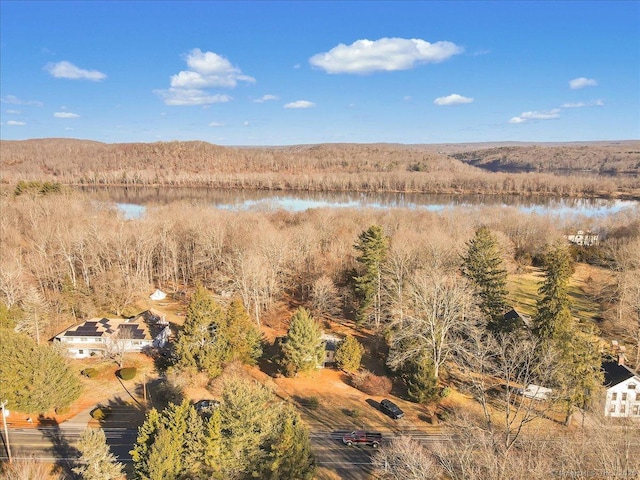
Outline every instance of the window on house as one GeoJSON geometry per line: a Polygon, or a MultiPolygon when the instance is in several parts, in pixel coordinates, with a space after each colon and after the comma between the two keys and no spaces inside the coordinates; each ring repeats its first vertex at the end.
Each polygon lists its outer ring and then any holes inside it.
{"type": "Polygon", "coordinates": [[[640,416],[640,406],[636,405],[635,404],[632,408],[632,415],[635,416],[640,416]]]}
{"type": "Polygon", "coordinates": [[[633,390],[637,389],[636,388],[636,385],[632,383],[633,384],[629,384],[628,387],[628,389],[633,390]]]}
{"type": "Polygon", "coordinates": [[[82,342],[86,342],[87,340],[87,338],[85,337],[81,337],[80,340],[82,342]]]}
{"type": "Polygon", "coordinates": [[[617,399],[617,392],[613,392],[611,395],[611,399],[612,401],[616,401],[617,399]]]}
{"type": "Polygon", "coordinates": [[[627,394],[625,391],[623,394],[622,392],[622,396],[621,400],[623,401],[626,401],[627,399],[627,394]]]}
{"type": "Polygon", "coordinates": [[[617,405],[613,404],[611,406],[610,404],[609,411],[611,413],[616,413],[616,406],[617,405]]]}
{"type": "Polygon", "coordinates": [[[84,350],[83,349],[79,349],[78,352],[79,355],[83,355],[84,354],[84,350]]]}

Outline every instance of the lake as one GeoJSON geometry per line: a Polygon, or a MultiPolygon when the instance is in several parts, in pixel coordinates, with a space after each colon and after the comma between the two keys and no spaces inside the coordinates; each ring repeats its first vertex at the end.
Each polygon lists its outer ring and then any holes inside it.
{"type": "Polygon", "coordinates": [[[208,205],[214,208],[230,210],[271,210],[302,211],[314,208],[377,208],[381,209],[396,208],[421,209],[439,211],[456,208],[469,208],[481,206],[496,206],[513,207],[525,213],[535,213],[545,215],[598,217],[610,215],[628,209],[639,208],[640,202],[632,200],[624,200],[494,195],[466,195],[403,193],[277,191],[255,190],[220,190],[201,188],[142,188],[107,187],[103,188],[82,188],[81,190],[97,200],[114,203],[122,210],[127,218],[137,218],[144,215],[146,208],[158,205],[167,205],[174,202],[188,202],[193,204],[208,205]]]}

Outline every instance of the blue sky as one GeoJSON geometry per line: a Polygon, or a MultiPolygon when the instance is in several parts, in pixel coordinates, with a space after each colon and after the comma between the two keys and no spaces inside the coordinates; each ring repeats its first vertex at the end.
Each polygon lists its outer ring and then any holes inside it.
{"type": "Polygon", "coordinates": [[[640,139],[640,1],[496,1],[428,2],[341,1],[231,2],[109,1],[37,2],[4,0],[0,3],[1,139],[60,137],[90,139],[109,143],[201,140],[222,145],[284,145],[334,142],[449,143],[500,141],[544,142],[640,139]]]}

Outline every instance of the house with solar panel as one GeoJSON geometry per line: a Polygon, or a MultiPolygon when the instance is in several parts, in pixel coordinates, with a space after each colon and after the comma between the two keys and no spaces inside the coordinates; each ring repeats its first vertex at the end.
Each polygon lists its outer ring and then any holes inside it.
{"type": "Polygon", "coordinates": [[[55,336],[52,340],[61,344],[72,358],[85,358],[98,355],[104,355],[115,349],[125,352],[139,352],[151,348],[161,348],[166,345],[171,334],[169,324],[163,316],[152,310],[148,310],[130,319],[94,318],[68,328],[55,336]]]}

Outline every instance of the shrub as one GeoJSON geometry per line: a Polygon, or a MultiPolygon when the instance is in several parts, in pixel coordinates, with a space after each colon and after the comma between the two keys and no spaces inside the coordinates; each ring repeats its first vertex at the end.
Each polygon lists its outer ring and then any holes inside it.
{"type": "Polygon", "coordinates": [[[350,409],[346,408],[341,411],[347,416],[352,418],[356,418],[360,417],[361,414],[359,410],[355,409],[350,409]]]}
{"type": "Polygon", "coordinates": [[[134,367],[127,367],[121,369],[117,371],[118,376],[123,380],[130,380],[134,378],[137,372],[136,368],[134,367]]]}
{"type": "Polygon", "coordinates": [[[451,393],[451,388],[447,386],[443,388],[442,389],[440,392],[440,396],[441,398],[445,398],[449,397],[451,393]]]}
{"type": "Polygon", "coordinates": [[[81,372],[82,375],[88,378],[94,378],[98,376],[98,372],[97,369],[90,367],[89,368],[83,369],[81,372]]]}
{"type": "Polygon", "coordinates": [[[306,407],[312,410],[316,410],[319,406],[320,402],[318,398],[319,397],[312,396],[314,397],[309,397],[306,401],[306,407]]]}
{"type": "Polygon", "coordinates": [[[99,421],[101,421],[105,419],[112,413],[110,408],[106,407],[99,407],[91,411],[91,417],[99,421]]]}
{"type": "Polygon", "coordinates": [[[392,383],[389,378],[382,376],[378,376],[368,371],[364,371],[351,376],[352,385],[359,390],[370,395],[376,395],[381,396],[389,394],[392,388],[392,383]]]}

